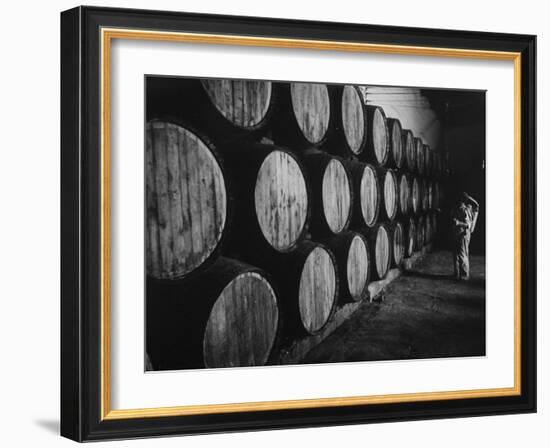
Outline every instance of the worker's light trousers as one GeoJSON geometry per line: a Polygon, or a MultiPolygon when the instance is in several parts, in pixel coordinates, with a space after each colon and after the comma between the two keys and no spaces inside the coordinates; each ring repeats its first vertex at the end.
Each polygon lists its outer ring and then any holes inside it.
{"type": "Polygon", "coordinates": [[[461,235],[455,235],[453,259],[454,259],[454,272],[456,278],[465,279],[469,279],[469,273],[470,269],[469,264],[469,252],[470,236],[470,232],[466,232],[465,234],[461,235]]]}

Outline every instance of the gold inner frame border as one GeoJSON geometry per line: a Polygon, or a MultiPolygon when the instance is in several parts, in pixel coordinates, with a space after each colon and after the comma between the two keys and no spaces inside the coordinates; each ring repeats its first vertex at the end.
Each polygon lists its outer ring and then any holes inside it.
{"type": "Polygon", "coordinates": [[[101,167],[101,311],[100,315],[101,333],[100,345],[101,367],[100,378],[101,394],[100,419],[107,420],[247,412],[395,403],[404,403],[428,401],[513,396],[521,395],[521,194],[521,53],[464,49],[316,40],[260,37],[237,35],[227,35],[154,31],[135,29],[101,28],[101,56],[101,137],[100,141],[101,167]],[[115,39],[120,39],[266,47],[391,54],[513,61],[514,65],[514,387],[449,391],[342,397],[218,404],[126,409],[111,409],[110,328],[110,132],[110,56],[111,42],[115,39]]]}

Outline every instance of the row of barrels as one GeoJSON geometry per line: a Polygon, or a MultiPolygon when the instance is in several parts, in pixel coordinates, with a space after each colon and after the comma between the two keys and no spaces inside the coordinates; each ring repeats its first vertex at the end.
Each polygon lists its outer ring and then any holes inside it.
{"type": "Polygon", "coordinates": [[[205,264],[212,263],[221,251],[222,246],[246,256],[250,249],[271,255],[272,250],[285,253],[291,251],[308,235],[315,239],[331,236],[352,228],[372,227],[381,221],[392,221],[400,216],[416,215],[439,208],[440,189],[438,182],[390,169],[381,168],[355,160],[348,160],[316,150],[305,151],[299,155],[275,145],[238,141],[219,150],[205,138],[187,128],[168,122],[153,120],[147,124],[146,162],[147,239],[147,275],[160,279],[182,279],[205,264]]]}
{"type": "Polygon", "coordinates": [[[398,222],[378,225],[362,232],[347,231],[321,242],[303,241],[293,252],[274,259],[263,269],[226,257],[221,257],[201,275],[185,282],[161,282],[148,280],[148,317],[147,346],[153,363],[158,370],[207,367],[225,367],[263,365],[269,362],[270,355],[285,337],[317,334],[328,324],[338,304],[347,301],[359,301],[368,296],[369,281],[384,278],[391,266],[399,267],[404,258],[433,240],[436,231],[437,215],[434,213],[411,218],[406,223],[398,222]]]}
{"type": "Polygon", "coordinates": [[[358,86],[219,79],[149,78],[147,88],[147,119],[160,118],[185,122],[191,126],[202,129],[215,142],[249,137],[257,140],[266,135],[278,145],[298,150],[320,148],[335,155],[356,159],[379,166],[405,170],[424,176],[437,178],[444,174],[444,159],[438,151],[434,151],[409,129],[403,129],[399,118],[388,118],[381,107],[366,103],[358,86]]]}
{"type": "Polygon", "coordinates": [[[147,90],[146,164],[147,351],[156,369],[258,365],[268,363],[274,348],[291,338],[319,333],[330,320],[339,302],[364,300],[369,282],[384,277],[388,271],[432,239],[441,195],[434,156],[395,120],[387,119],[381,109],[357,101],[355,86],[220,80],[151,79],[147,90]],[[407,150],[408,139],[414,143],[412,152],[407,150]]]}

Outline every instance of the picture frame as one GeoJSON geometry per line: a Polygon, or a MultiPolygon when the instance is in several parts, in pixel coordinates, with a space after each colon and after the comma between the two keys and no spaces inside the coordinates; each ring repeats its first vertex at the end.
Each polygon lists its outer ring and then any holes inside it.
{"type": "Polygon", "coordinates": [[[90,7],[78,7],[61,13],[61,435],[77,441],[83,441],[267,429],[290,428],[425,419],[536,412],[536,40],[535,36],[523,35],[322,22],[90,7]],[[111,58],[111,45],[116,39],[181,42],[216,45],[237,45],[244,49],[279,48],[354,53],[389,54],[512,62],[514,67],[514,163],[514,387],[432,392],[408,392],[400,394],[251,402],[126,409],[111,408],[110,346],[111,286],[110,249],[116,235],[110,233],[112,203],[110,195],[111,177],[111,58]]]}

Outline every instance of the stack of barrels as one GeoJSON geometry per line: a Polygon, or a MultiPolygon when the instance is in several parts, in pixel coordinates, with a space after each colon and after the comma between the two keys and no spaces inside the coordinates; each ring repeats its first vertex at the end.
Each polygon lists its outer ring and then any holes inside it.
{"type": "Polygon", "coordinates": [[[146,187],[147,349],[154,370],[262,365],[270,362],[279,350],[298,338],[316,334],[325,328],[339,305],[368,298],[368,282],[384,278],[392,266],[400,267],[403,259],[435,239],[440,194],[441,158],[395,118],[387,118],[380,107],[366,104],[356,86],[213,79],[152,78],[147,79],[146,187]]]}

